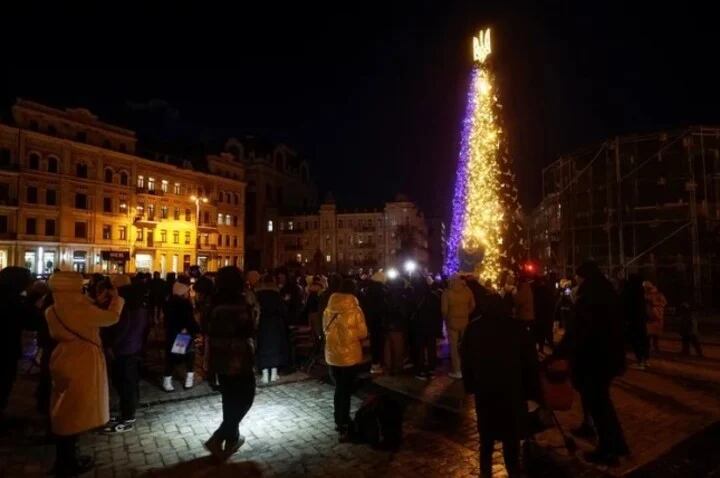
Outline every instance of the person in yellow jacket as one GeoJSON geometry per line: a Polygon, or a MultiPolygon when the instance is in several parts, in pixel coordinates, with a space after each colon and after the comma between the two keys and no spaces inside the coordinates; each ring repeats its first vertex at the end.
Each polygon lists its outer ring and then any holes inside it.
{"type": "Polygon", "coordinates": [[[50,413],[52,430],[57,440],[57,453],[55,469],[56,476],[75,476],[91,469],[93,464],[89,457],[78,457],[76,451],[77,438],[79,434],[105,425],[109,420],[109,398],[106,365],[100,337],[100,327],[108,327],[118,322],[124,302],[118,295],[116,289],[110,287],[97,299],[97,303],[106,304],[106,309],[100,308],[82,293],[83,279],[80,274],[72,272],[56,272],[48,281],[54,304],[48,308],[45,313],[50,335],[57,343],[50,359],[50,370],[52,381],[51,408],[50,413]]]}
{"type": "Polygon", "coordinates": [[[469,323],[470,315],[476,306],[473,294],[463,279],[458,276],[449,279],[448,288],[442,293],[441,300],[442,315],[446,322],[449,337],[451,365],[452,371],[448,374],[452,378],[458,379],[462,378],[461,369],[460,344],[466,328],[469,323]]]}
{"type": "Polygon", "coordinates": [[[357,365],[361,363],[363,358],[362,342],[368,334],[364,316],[356,296],[357,292],[355,282],[347,278],[342,284],[338,292],[332,294],[323,314],[323,329],[325,337],[325,359],[335,384],[334,403],[334,417],[340,442],[348,441],[351,421],[350,414],[350,405],[354,382],[357,374],[357,365]]]}

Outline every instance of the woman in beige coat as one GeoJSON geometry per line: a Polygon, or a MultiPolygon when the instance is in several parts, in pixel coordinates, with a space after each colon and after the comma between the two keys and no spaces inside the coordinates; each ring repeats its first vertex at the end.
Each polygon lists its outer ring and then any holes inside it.
{"type": "Polygon", "coordinates": [[[83,280],[81,274],[69,272],[57,272],[50,277],[49,284],[54,303],[45,312],[50,334],[57,344],[50,359],[50,370],[52,379],[51,412],[52,431],[57,436],[57,453],[55,471],[57,476],[74,476],[90,469],[93,465],[89,457],[79,458],[76,453],[76,442],[79,434],[102,426],[109,421],[109,398],[106,366],[99,331],[100,327],[107,327],[118,322],[124,302],[115,289],[110,289],[97,299],[99,303],[110,302],[106,311],[98,307],[82,293],[83,280]]]}

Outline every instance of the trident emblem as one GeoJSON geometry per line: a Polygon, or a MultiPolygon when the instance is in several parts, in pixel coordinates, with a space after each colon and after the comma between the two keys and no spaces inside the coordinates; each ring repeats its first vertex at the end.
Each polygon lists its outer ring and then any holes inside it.
{"type": "Polygon", "coordinates": [[[489,28],[480,31],[477,36],[473,37],[473,56],[475,61],[481,64],[484,63],[487,57],[491,52],[491,42],[490,29],[489,28]]]}

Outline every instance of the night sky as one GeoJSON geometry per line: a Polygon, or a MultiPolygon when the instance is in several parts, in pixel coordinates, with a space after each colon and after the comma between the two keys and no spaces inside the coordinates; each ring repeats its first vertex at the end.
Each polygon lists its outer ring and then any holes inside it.
{"type": "Polygon", "coordinates": [[[716,19],[702,3],[687,2],[670,10],[656,2],[630,7],[618,2],[521,2],[424,1],[342,2],[344,10],[273,3],[269,11],[229,10],[203,11],[198,3],[192,11],[132,11],[34,12],[31,25],[25,18],[4,18],[7,69],[0,79],[3,118],[16,96],[64,107],[88,107],[106,121],[136,129],[141,139],[151,146],[189,152],[214,151],[225,138],[250,134],[290,144],[311,161],[311,171],[322,192],[331,191],[342,206],[378,205],[402,191],[419,202],[429,215],[448,214],[471,60],[470,38],[479,28],[490,24],[494,30],[494,59],[500,84],[503,113],[524,207],[532,208],[540,198],[540,169],[559,155],[610,136],[694,123],[720,123],[720,85],[716,73],[719,56],[716,19]]]}

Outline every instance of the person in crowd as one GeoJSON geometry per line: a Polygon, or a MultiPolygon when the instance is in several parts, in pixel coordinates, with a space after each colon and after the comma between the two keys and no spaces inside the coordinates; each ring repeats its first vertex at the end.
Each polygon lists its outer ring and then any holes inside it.
{"type": "Polygon", "coordinates": [[[18,362],[22,351],[22,334],[28,314],[29,306],[22,294],[27,291],[33,283],[31,273],[25,268],[11,266],[0,270],[0,304],[3,309],[4,330],[0,337],[0,419],[2,419],[7,406],[12,388],[16,379],[18,362]]]}
{"type": "Polygon", "coordinates": [[[202,329],[206,339],[206,367],[209,374],[217,376],[222,400],[223,419],[219,427],[204,445],[216,459],[224,461],[237,451],[245,443],[245,437],[239,433],[239,425],[252,406],[255,396],[254,353],[253,338],[255,334],[255,321],[252,315],[252,310],[244,293],[244,281],[241,272],[235,267],[230,266],[219,269],[216,278],[216,291],[210,306],[204,311],[202,322],[202,329]]]}
{"type": "Polygon", "coordinates": [[[485,305],[489,299],[490,295],[489,289],[488,289],[481,284],[476,276],[472,275],[466,275],[463,279],[470,290],[472,292],[475,303],[475,307],[470,314],[470,321],[483,315],[485,305]]]}
{"type": "Polygon", "coordinates": [[[613,379],[625,371],[625,355],[622,330],[622,321],[618,308],[618,297],[612,285],[594,262],[586,262],[577,269],[576,279],[579,284],[574,318],[568,325],[565,336],[555,351],[555,356],[569,359],[572,372],[573,385],[581,395],[582,401],[596,428],[598,443],[596,450],[586,454],[585,458],[590,462],[612,466],[619,464],[619,458],[630,453],[618,418],[610,396],[610,387],[613,379]]]}
{"type": "Polygon", "coordinates": [[[148,285],[149,292],[148,299],[150,321],[155,324],[159,323],[162,307],[169,293],[166,281],[161,278],[160,272],[155,271],[148,285]]]}
{"type": "Polygon", "coordinates": [[[537,377],[537,358],[532,338],[520,322],[511,319],[499,296],[491,295],[487,298],[484,313],[468,325],[461,346],[463,382],[466,392],[474,394],[480,443],[480,476],[490,478],[492,474],[492,456],[495,442],[501,440],[505,465],[510,478],[517,476],[520,464],[520,443],[525,434],[524,423],[527,413],[526,401],[533,391],[527,380],[528,377],[537,377]]]}
{"type": "Polygon", "coordinates": [[[83,282],[82,274],[71,272],[57,272],[50,277],[49,284],[54,303],[45,312],[50,334],[57,343],[50,361],[50,368],[52,380],[51,417],[52,432],[56,435],[56,455],[55,476],[76,476],[93,468],[92,458],[77,455],[76,445],[78,436],[82,433],[105,425],[109,420],[109,398],[106,366],[99,332],[101,327],[108,327],[118,322],[124,302],[115,289],[106,289],[102,296],[96,297],[97,303],[107,303],[107,309],[98,308],[89,298],[82,294],[83,282]]]}
{"type": "Polygon", "coordinates": [[[519,276],[517,289],[513,296],[513,305],[516,319],[522,321],[526,326],[533,336],[535,336],[536,321],[535,310],[534,306],[535,302],[530,277],[522,272],[519,276]]]}
{"type": "Polygon", "coordinates": [[[319,332],[321,328],[321,324],[322,318],[319,311],[320,303],[320,295],[323,290],[319,275],[312,277],[307,290],[307,297],[304,314],[306,324],[310,326],[313,331],[319,332]]]}
{"type": "Polygon", "coordinates": [[[32,305],[32,315],[39,319],[34,321],[37,323],[37,344],[40,350],[40,356],[38,384],[35,394],[37,402],[36,410],[44,416],[48,416],[50,409],[51,381],[50,368],[49,370],[50,359],[56,343],[50,336],[47,322],[44,316],[45,310],[52,305],[52,297],[47,282],[43,280],[38,280],[32,285],[27,298],[28,304],[32,305]]]}
{"type": "Polygon", "coordinates": [[[184,364],[186,369],[184,388],[188,389],[194,387],[194,365],[195,355],[193,342],[199,331],[199,326],[194,317],[193,306],[190,300],[190,288],[186,280],[187,276],[182,276],[174,283],[171,296],[166,303],[163,312],[165,327],[165,367],[162,387],[167,393],[175,390],[173,384],[173,373],[178,364],[184,364]],[[173,353],[172,349],[179,335],[190,335],[190,341],[183,353],[173,353]]]}
{"type": "Polygon", "coordinates": [[[439,291],[433,287],[432,279],[419,278],[415,282],[414,288],[417,299],[416,311],[412,320],[415,331],[413,338],[413,360],[415,368],[415,377],[420,380],[427,380],[432,377],[437,365],[437,339],[442,336],[442,319],[441,300],[439,291]]]}
{"type": "Polygon", "coordinates": [[[633,368],[643,370],[648,366],[649,351],[649,347],[647,331],[647,324],[648,320],[644,289],[642,285],[642,278],[637,274],[632,274],[625,283],[621,293],[621,307],[627,333],[627,338],[636,356],[637,363],[633,368]]]}
{"type": "Polygon", "coordinates": [[[357,292],[355,282],[346,278],[342,283],[338,292],[333,293],[323,314],[323,329],[326,337],[325,350],[325,359],[330,369],[330,374],[335,383],[334,404],[334,418],[340,442],[347,442],[350,438],[350,428],[351,422],[350,411],[351,397],[355,380],[358,372],[358,366],[362,361],[363,355],[362,342],[367,336],[367,328],[362,310],[356,296],[357,292]]]}
{"type": "Polygon", "coordinates": [[[289,336],[287,318],[288,311],[286,303],[283,299],[272,275],[265,275],[255,291],[260,310],[257,340],[257,368],[262,371],[262,382],[266,384],[278,380],[278,368],[286,366],[289,361],[289,336]]]}
{"type": "Polygon", "coordinates": [[[385,335],[383,326],[387,312],[388,291],[385,285],[386,279],[384,272],[378,271],[372,275],[364,293],[361,298],[361,304],[364,314],[369,332],[369,336],[371,353],[371,373],[376,374],[382,373],[383,355],[385,344],[385,335]]]}
{"type": "Polygon", "coordinates": [[[653,283],[649,281],[644,281],[643,285],[645,296],[647,315],[648,319],[647,328],[649,343],[649,347],[655,352],[660,352],[659,339],[663,332],[664,324],[665,309],[667,305],[667,301],[665,297],[653,283]]]}
{"type": "Polygon", "coordinates": [[[678,309],[679,321],[679,331],[682,342],[682,355],[690,355],[691,349],[690,351],[691,345],[695,350],[696,354],[700,357],[703,357],[702,347],[699,338],[698,320],[690,305],[687,301],[683,301],[678,309]]]}
{"type": "Polygon", "coordinates": [[[571,319],[574,307],[572,289],[572,282],[567,279],[562,279],[559,283],[559,289],[554,311],[554,320],[560,329],[564,329],[566,325],[571,319]]]}
{"type": "Polygon", "coordinates": [[[538,277],[532,282],[533,306],[535,317],[534,337],[538,350],[543,351],[546,345],[552,348],[554,344],[553,335],[553,327],[555,304],[554,291],[552,286],[548,282],[546,277],[538,277]]]}
{"type": "Polygon", "coordinates": [[[329,302],[330,297],[335,293],[339,291],[341,285],[343,280],[341,276],[337,274],[331,274],[328,279],[327,287],[324,287],[324,291],[320,294],[319,301],[319,312],[322,316],[329,302]]]}
{"type": "Polygon", "coordinates": [[[144,335],[149,323],[148,312],[143,301],[143,293],[142,286],[138,284],[132,284],[129,277],[125,275],[115,275],[113,279],[113,286],[117,288],[120,297],[124,299],[124,306],[118,323],[109,328],[112,332],[112,381],[119,398],[119,415],[110,420],[104,430],[109,433],[122,433],[134,429],[135,414],[139,400],[139,387],[141,356],[144,335]]]}
{"type": "Polygon", "coordinates": [[[302,321],[301,317],[302,317],[304,294],[302,287],[298,284],[298,278],[295,274],[291,274],[286,277],[284,284],[280,290],[280,293],[286,305],[287,311],[287,321],[288,325],[299,325],[302,321]]]}
{"type": "Polygon", "coordinates": [[[464,281],[458,275],[449,280],[448,287],[443,293],[441,297],[441,305],[442,315],[447,325],[450,346],[451,370],[449,377],[457,379],[462,378],[461,367],[461,360],[459,346],[466,328],[469,322],[470,315],[475,308],[476,304],[472,293],[464,281]]]}
{"type": "Polygon", "coordinates": [[[383,328],[385,339],[384,351],[385,367],[389,375],[396,375],[402,372],[407,350],[407,341],[411,308],[411,300],[406,291],[404,279],[399,277],[389,281],[383,328]]]}

